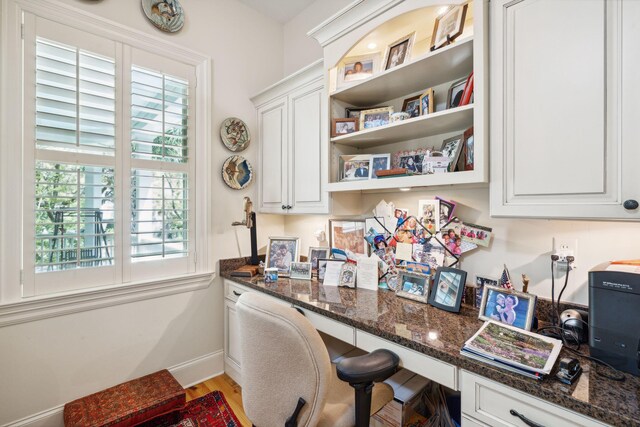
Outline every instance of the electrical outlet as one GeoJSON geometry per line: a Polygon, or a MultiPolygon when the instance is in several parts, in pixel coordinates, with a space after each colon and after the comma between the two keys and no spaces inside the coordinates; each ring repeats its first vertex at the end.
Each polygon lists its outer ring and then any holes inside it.
{"type": "Polygon", "coordinates": [[[553,246],[552,253],[558,256],[560,258],[556,263],[558,270],[563,271],[576,268],[577,251],[578,239],[555,238],[555,236],[552,241],[553,246]],[[569,263],[567,257],[573,257],[573,261],[569,263]]]}

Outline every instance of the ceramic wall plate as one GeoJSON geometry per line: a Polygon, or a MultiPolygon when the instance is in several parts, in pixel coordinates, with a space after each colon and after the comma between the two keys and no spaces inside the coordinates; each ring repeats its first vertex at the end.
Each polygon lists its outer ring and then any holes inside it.
{"type": "Polygon", "coordinates": [[[222,171],[223,180],[230,188],[238,190],[246,188],[253,180],[253,170],[249,162],[244,157],[237,155],[235,155],[228,158],[224,163],[222,171]]]}
{"type": "Polygon", "coordinates": [[[250,136],[247,125],[240,119],[234,117],[230,117],[223,121],[220,130],[221,137],[224,144],[229,150],[236,152],[244,150],[250,142],[250,136]]]}
{"type": "Polygon", "coordinates": [[[159,29],[166,32],[177,32],[183,27],[184,21],[184,11],[178,0],[141,0],[143,10],[147,18],[159,29]]]}

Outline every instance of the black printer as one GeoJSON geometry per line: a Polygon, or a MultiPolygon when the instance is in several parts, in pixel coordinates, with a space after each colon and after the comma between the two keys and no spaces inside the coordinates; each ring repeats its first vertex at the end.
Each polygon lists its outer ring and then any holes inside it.
{"type": "Polygon", "coordinates": [[[589,340],[591,356],[602,360],[620,370],[640,377],[640,266],[635,265],[604,263],[593,268],[589,273],[589,340]]]}

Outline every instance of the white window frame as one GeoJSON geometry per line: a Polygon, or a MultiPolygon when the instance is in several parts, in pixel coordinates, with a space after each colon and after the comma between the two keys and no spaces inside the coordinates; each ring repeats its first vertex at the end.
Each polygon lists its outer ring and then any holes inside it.
{"type": "MultiPolygon", "coordinates": [[[[213,264],[210,259],[210,220],[211,204],[210,189],[211,81],[211,58],[174,44],[163,38],[149,35],[69,6],[37,0],[2,0],[0,44],[1,49],[0,64],[0,204],[0,308],[0,326],[104,306],[179,292],[191,291],[208,287],[213,278],[213,264]],[[142,276],[125,278],[118,284],[63,292],[56,294],[25,298],[22,288],[24,196],[26,186],[33,182],[33,178],[25,175],[24,162],[32,162],[33,141],[25,137],[23,127],[14,125],[22,122],[24,110],[21,82],[24,71],[22,67],[23,11],[64,25],[121,43],[134,49],[165,56],[171,51],[171,59],[196,67],[196,102],[193,107],[195,127],[195,148],[197,155],[189,153],[196,172],[188,180],[197,184],[194,189],[190,217],[196,241],[190,242],[194,264],[193,272],[173,277],[168,276],[161,279],[149,279],[142,276]]],[[[122,135],[124,126],[115,129],[128,142],[128,135],[122,135]]],[[[118,206],[119,214],[123,216],[123,206],[118,206]]],[[[123,233],[127,240],[129,233],[123,233]]]]}

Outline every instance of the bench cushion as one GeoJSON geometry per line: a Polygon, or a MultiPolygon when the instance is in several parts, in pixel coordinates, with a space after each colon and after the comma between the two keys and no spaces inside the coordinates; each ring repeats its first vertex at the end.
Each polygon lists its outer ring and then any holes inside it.
{"type": "Polygon", "coordinates": [[[184,408],[186,400],[186,394],[183,388],[166,369],[158,372],[129,381],[71,402],[66,404],[64,410],[64,419],[65,427],[115,427],[133,426],[152,419],[160,415],[184,408]]]}

